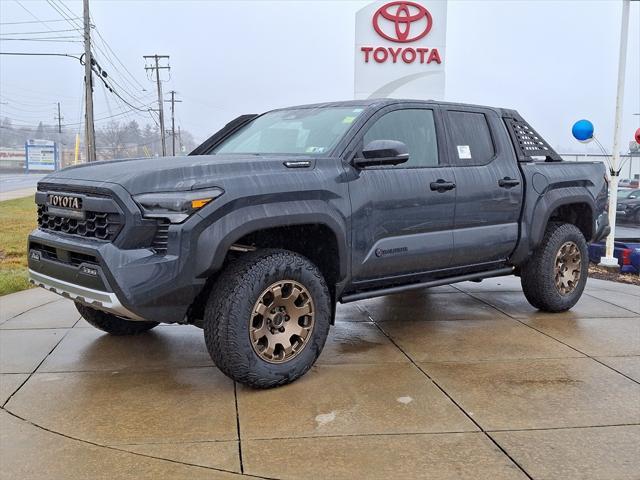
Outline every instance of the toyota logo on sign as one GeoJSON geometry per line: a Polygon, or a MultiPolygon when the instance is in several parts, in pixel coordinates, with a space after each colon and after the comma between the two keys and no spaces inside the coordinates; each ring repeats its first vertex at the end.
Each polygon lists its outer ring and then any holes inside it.
{"type": "Polygon", "coordinates": [[[373,17],[373,26],[375,30],[379,35],[387,40],[400,43],[414,42],[424,37],[428,34],[432,27],[433,20],[431,15],[425,7],[417,3],[405,1],[396,1],[385,4],[376,11],[373,17]]]}

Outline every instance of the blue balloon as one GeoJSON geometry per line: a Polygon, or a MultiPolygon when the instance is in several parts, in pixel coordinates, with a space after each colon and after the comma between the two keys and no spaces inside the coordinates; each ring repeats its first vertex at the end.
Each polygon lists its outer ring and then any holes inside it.
{"type": "Polygon", "coordinates": [[[592,139],[594,132],[594,127],[592,123],[588,120],[583,119],[578,121],[573,125],[572,129],[572,133],[575,138],[580,141],[587,141],[592,139]]]}

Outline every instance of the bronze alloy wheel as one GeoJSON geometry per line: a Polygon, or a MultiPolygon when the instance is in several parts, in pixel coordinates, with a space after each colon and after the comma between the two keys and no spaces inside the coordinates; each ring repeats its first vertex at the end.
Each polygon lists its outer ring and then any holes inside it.
{"type": "Polygon", "coordinates": [[[313,332],[315,311],[313,301],[309,292],[304,286],[294,280],[282,280],[272,284],[261,293],[253,308],[249,330],[251,342],[254,350],[263,360],[272,363],[284,363],[296,357],[305,347],[313,332]]]}
{"type": "Polygon", "coordinates": [[[576,243],[569,241],[563,244],[556,255],[555,264],[555,284],[558,291],[561,295],[567,295],[573,292],[579,283],[581,275],[581,265],[582,259],[581,253],[576,243]]]}

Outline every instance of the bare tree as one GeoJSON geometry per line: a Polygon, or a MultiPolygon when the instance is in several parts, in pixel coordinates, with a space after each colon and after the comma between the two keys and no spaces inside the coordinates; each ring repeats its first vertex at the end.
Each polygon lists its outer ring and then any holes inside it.
{"type": "Polygon", "coordinates": [[[120,151],[126,141],[126,129],[122,126],[120,122],[112,120],[104,126],[100,128],[97,134],[97,144],[111,149],[111,158],[118,158],[120,155],[120,151]]]}

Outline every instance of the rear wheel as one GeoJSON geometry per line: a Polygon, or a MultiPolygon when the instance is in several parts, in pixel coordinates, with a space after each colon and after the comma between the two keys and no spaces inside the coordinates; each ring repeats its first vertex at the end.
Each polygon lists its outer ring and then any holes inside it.
{"type": "Polygon", "coordinates": [[[565,311],[573,307],[581,297],[586,284],[588,273],[588,251],[586,241],[580,230],[575,225],[551,222],[547,227],[542,243],[522,268],[521,283],[525,296],[531,305],[541,310],[551,312],[558,312],[565,311]]]}
{"type": "Polygon", "coordinates": [[[257,388],[268,388],[286,384],[297,379],[309,370],[321,352],[327,337],[331,318],[331,298],[321,273],[308,259],[294,252],[283,250],[264,250],[246,254],[227,267],[214,286],[205,311],[204,328],[205,339],[210,355],[220,370],[236,381],[257,388]]]}
{"type": "Polygon", "coordinates": [[[105,312],[83,305],[79,303],[75,303],[77,309],[84,319],[94,327],[113,335],[119,336],[128,335],[133,335],[145,332],[157,326],[158,322],[144,321],[136,321],[128,320],[110,313],[105,312]]]}

